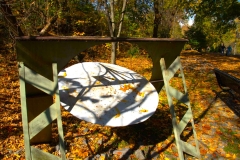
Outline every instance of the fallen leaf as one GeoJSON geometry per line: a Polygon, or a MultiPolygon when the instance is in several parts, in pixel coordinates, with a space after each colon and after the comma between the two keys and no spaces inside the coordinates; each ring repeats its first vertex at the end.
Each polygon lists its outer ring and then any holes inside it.
{"type": "Polygon", "coordinates": [[[203,124],[203,128],[207,130],[210,130],[211,128],[212,127],[208,124],[203,124]]]}
{"type": "Polygon", "coordinates": [[[121,117],[120,116],[120,112],[118,108],[116,106],[115,109],[117,113],[114,117],[115,118],[121,117]]]}
{"type": "Polygon", "coordinates": [[[62,89],[66,90],[70,89],[66,86],[62,86],[62,89]]]}
{"type": "Polygon", "coordinates": [[[144,113],[149,111],[146,109],[142,109],[138,111],[141,113],[144,113]]]}
{"type": "Polygon", "coordinates": [[[239,134],[235,134],[233,135],[239,138],[240,138],[240,133],[239,134]]]}

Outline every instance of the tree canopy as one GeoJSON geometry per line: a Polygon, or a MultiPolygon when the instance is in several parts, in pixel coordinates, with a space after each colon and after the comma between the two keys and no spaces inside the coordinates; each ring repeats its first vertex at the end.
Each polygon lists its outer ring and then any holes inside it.
{"type": "Polygon", "coordinates": [[[238,25],[237,23],[236,23],[240,16],[240,3],[236,0],[227,0],[229,1],[221,0],[204,0],[200,1],[192,0],[190,3],[189,7],[187,7],[188,14],[191,16],[195,15],[195,22],[193,26],[187,31],[186,36],[190,39],[190,43],[194,46],[198,48],[203,48],[209,45],[213,46],[215,43],[219,44],[224,41],[225,34],[236,34],[231,31],[235,31],[238,25]],[[196,34],[201,33],[201,36],[196,34]],[[198,42],[198,46],[197,47],[196,42],[198,42]],[[193,43],[191,42],[195,42],[195,44],[193,43]],[[203,39],[204,36],[204,41],[203,39]]]}
{"type": "Polygon", "coordinates": [[[109,22],[115,27],[115,31],[121,24],[121,34],[113,34],[124,37],[148,37],[171,38],[188,38],[194,47],[206,47],[206,45],[212,45],[224,39],[226,33],[236,34],[232,31],[237,31],[237,21],[240,16],[240,3],[236,0],[170,0],[127,0],[126,5],[126,9],[122,10],[122,0],[26,0],[1,0],[1,11],[0,18],[5,22],[0,24],[7,29],[10,28],[11,37],[18,35],[53,35],[88,36],[111,36],[108,19],[106,15],[106,10],[111,11],[110,2],[114,2],[114,21],[109,22]],[[194,16],[194,25],[190,27],[185,35],[180,22],[186,26],[188,18],[194,16]]]}

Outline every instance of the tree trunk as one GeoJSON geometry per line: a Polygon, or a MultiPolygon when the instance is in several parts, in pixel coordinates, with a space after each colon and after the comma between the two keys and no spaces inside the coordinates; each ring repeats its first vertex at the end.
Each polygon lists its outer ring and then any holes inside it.
{"type": "Polygon", "coordinates": [[[4,20],[6,24],[9,28],[11,33],[15,36],[23,36],[24,34],[21,29],[17,22],[16,18],[12,13],[11,8],[7,4],[5,0],[0,0],[0,12],[2,13],[4,20]]]}
{"type": "MultiPolygon", "coordinates": [[[[107,0],[104,1],[105,11],[107,18],[110,34],[111,37],[116,37],[116,31],[115,27],[116,29],[114,10],[114,0],[111,0],[110,5],[110,13],[109,13],[107,5],[107,0]]],[[[117,36],[118,37],[120,36],[122,27],[123,20],[126,6],[126,0],[123,0],[122,12],[120,20],[119,25],[117,36]]],[[[112,42],[111,45],[112,43],[111,52],[111,62],[112,64],[116,64],[116,56],[117,42],[112,42]]]]}
{"type": "Polygon", "coordinates": [[[153,38],[157,38],[158,36],[158,28],[161,21],[161,16],[159,10],[159,1],[158,0],[154,0],[154,12],[155,16],[154,21],[153,34],[153,38]]]}
{"type": "Polygon", "coordinates": [[[111,0],[110,5],[110,16],[112,29],[113,35],[112,37],[115,37],[116,36],[115,27],[115,19],[114,6],[114,0],[111,0]]]}
{"type": "Polygon", "coordinates": [[[39,34],[42,36],[46,35],[50,29],[50,28],[57,20],[58,16],[56,15],[52,17],[47,24],[48,25],[44,25],[46,26],[41,30],[39,34]]]}
{"type": "Polygon", "coordinates": [[[117,42],[112,42],[111,45],[111,49],[112,47],[111,52],[111,62],[112,64],[116,64],[116,54],[117,42]]]}
{"type": "Polygon", "coordinates": [[[107,2],[108,4],[107,0],[105,0],[104,3],[105,12],[108,24],[108,26],[111,38],[112,37],[114,37],[113,31],[111,17],[108,9],[107,2]]]}
{"type": "Polygon", "coordinates": [[[122,26],[125,12],[126,4],[126,0],[124,0],[123,3],[122,11],[120,21],[119,28],[118,32],[117,37],[120,37],[122,26]]]}

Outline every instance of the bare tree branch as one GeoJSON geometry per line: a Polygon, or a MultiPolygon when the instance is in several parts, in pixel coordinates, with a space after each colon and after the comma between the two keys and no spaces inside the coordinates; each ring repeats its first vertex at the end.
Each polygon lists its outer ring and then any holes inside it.
{"type": "Polygon", "coordinates": [[[119,28],[118,32],[117,37],[120,37],[122,26],[123,21],[125,12],[126,4],[126,0],[123,0],[122,14],[121,15],[120,21],[119,28]]]}
{"type": "Polygon", "coordinates": [[[114,38],[116,34],[115,33],[115,18],[114,14],[115,16],[114,9],[114,0],[110,0],[110,5],[111,15],[110,13],[111,17],[111,22],[112,28],[113,36],[114,38]]]}
{"type": "Polygon", "coordinates": [[[40,34],[39,32],[40,36],[43,36],[47,34],[50,29],[50,28],[57,20],[58,16],[56,15],[52,17],[49,21],[40,32],[40,34]]]}
{"type": "Polygon", "coordinates": [[[112,24],[111,20],[110,15],[107,4],[109,2],[106,0],[104,0],[104,4],[105,12],[108,24],[110,35],[112,37],[114,37],[112,26],[112,24]]]}
{"type": "Polygon", "coordinates": [[[13,33],[14,36],[23,36],[24,34],[21,29],[17,22],[16,18],[12,13],[11,9],[8,5],[5,0],[1,0],[0,3],[0,12],[2,13],[4,20],[12,33],[13,33]]]}
{"type": "MultiPolygon", "coordinates": [[[[119,37],[121,32],[123,20],[126,6],[126,0],[123,0],[122,13],[120,19],[118,28],[118,32],[116,36],[116,28],[115,19],[114,2],[115,2],[114,0],[110,0],[110,12],[110,14],[108,8],[109,10],[108,4],[109,2],[106,0],[104,0],[104,3],[105,11],[108,23],[110,34],[111,37],[117,37],[115,36],[119,37]]],[[[112,42],[111,45],[112,43],[111,54],[111,62],[112,64],[116,64],[116,54],[117,42],[112,42]]]]}

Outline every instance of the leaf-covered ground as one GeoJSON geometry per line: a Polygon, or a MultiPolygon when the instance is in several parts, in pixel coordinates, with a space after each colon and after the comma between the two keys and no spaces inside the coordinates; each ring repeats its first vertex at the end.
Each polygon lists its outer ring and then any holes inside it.
{"type": "MultiPolygon", "coordinates": [[[[213,159],[217,158],[230,159],[240,159],[240,118],[229,108],[236,109],[240,108],[240,101],[232,99],[228,94],[222,94],[220,98],[215,99],[215,93],[220,91],[218,86],[212,69],[216,67],[240,78],[240,57],[234,56],[222,56],[216,53],[202,54],[191,54],[183,53],[181,58],[194,117],[196,130],[199,142],[202,159],[213,159]]],[[[67,144],[67,158],[76,160],[94,157],[99,159],[103,158],[101,154],[109,155],[112,159],[119,159],[122,155],[123,151],[128,151],[122,159],[139,159],[135,151],[140,151],[144,155],[145,159],[177,159],[178,154],[174,140],[170,113],[165,92],[163,89],[159,95],[159,105],[155,114],[146,121],[142,123],[125,127],[112,128],[93,124],[82,121],[74,117],[66,111],[62,109],[62,116],[65,140],[67,144]]],[[[18,67],[15,54],[2,50],[0,53],[0,152],[0,159],[25,159],[22,128],[18,74],[18,67]]],[[[151,77],[151,60],[144,55],[130,58],[117,58],[117,64],[133,70],[143,75],[148,79],[151,77]]],[[[58,155],[56,150],[57,140],[56,124],[54,122],[53,127],[53,141],[49,144],[44,144],[35,146],[47,152],[58,155]]],[[[185,106],[176,102],[176,113],[180,118],[186,109],[185,106]]],[[[186,139],[190,144],[193,140],[192,133],[187,129],[182,135],[182,139],[186,139]]],[[[180,78],[176,77],[171,81],[171,85],[181,90],[182,86],[180,82],[180,78]]],[[[92,61],[108,62],[108,59],[89,58],[84,61],[92,61]]],[[[186,159],[194,159],[196,158],[186,155],[186,159]]],[[[70,65],[77,62],[71,61],[70,65]]]]}

